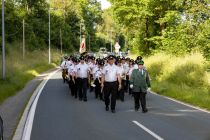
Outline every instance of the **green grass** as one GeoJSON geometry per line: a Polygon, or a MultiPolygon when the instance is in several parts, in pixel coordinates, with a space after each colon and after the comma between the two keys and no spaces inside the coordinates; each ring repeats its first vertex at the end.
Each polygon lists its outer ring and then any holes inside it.
{"type": "Polygon", "coordinates": [[[154,55],[149,57],[145,59],[145,63],[148,69],[151,79],[152,86],[152,90],[159,94],[174,98],[181,101],[210,110],[210,72],[208,72],[208,65],[205,64],[209,63],[203,58],[201,54],[197,53],[180,57],[171,56],[161,53],[154,55]]]}
{"type": "MultiPolygon", "coordinates": [[[[25,59],[22,58],[22,53],[20,48],[21,44],[15,43],[17,44],[8,44],[6,45],[7,49],[6,58],[6,79],[4,80],[3,81],[1,76],[0,81],[0,103],[1,103],[6,99],[9,97],[14,95],[24,87],[28,81],[29,81],[40,74],[41,73],[45,71],[55,67],[56,65],[55,63],[59,62],[59,57],[60,57],[59,53],[53,50],[52,51],[52,55],[53,61],[52,59],[53,64],[48,64],[48,54],[47,50],[41,51],[26,52],[25,59]]],[[[0,71],[2,74],[2,62],[0,62],[0,71]]]]}

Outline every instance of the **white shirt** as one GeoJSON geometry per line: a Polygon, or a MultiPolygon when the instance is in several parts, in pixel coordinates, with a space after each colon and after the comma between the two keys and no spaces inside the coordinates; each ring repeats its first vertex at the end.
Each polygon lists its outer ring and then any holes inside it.
{"type": "Polygon", "coordinates": [[[127,75],[129,71],[129,66],[126,62],[125,64],[122,64],[125,74],[127,75]]]}
{"type": "Polygon", "coordinates": [[[98,66],[96,67],[92,70],[93,74],[93,76],[94,80],[98,78],[101,78],[102,76],[102,68],[99,68],[98,66]]]}
{"type": "Polygon", "coordinates": [[[132,71],[136,68],[133,66],[131,66],[128,73],[130,78],[130,75],[131,77],[132,71]]]}
{"type": "Polygon", "coordinates": [[[67,62],[68,66],[72,65],[73,63],[71,60],[67,62]]]}
{"type": "Polygon", "coordinates": [[[143,76],[144,74],[144,70],[142,69],[138,69],[142,74],[143,76]]]}
{"type": "Polygon", "coordinates": [[[93,69],[97,66],[91,62],[87,65],[89,65],[90,73],[93,74],[93,69]]]}
{"type": "Polygon", "coordinates": [[[103,74],[105,75],[105,82],[113,82],[117,81],[117,76],[120,74],[119,69],[115,64],[111,65],[109,64],[103,68],[102,73],[103,74]]]}
{"type": "Polygon", "coordinates": [[[89,66],[85,63],[83,64],[79,63],[76,67],[77,73],[77,77],[82,78],[88,78],[88,73],[90,70],[89,71],[89,66]]]}
{"type": "Polygon", "coordinates": [[[61,68],[64,69],[68,69],[68,62],[69,61],[65,60],[61,63],[61,68]]]}
{"type": "Polygon", "coordinates": [[[76,66],[74,64],[70,64],[68,68],[68,71],[69,75],[74,75],[77,71],[76,66]]]}
{"type": "Polygon", "coordinates": [[[123,66],[118,66],[119,74],[120,72],[120,77],[124,80],[126,80],[126,76],[125,69],[124,70],[123,66]]]}

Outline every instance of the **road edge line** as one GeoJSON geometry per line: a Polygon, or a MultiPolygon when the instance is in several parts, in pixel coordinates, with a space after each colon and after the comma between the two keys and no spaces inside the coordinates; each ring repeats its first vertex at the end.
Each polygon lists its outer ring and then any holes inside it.
{"type": "Polygon", "coordinates": [[[173,98],[158,94],[152,91],[150,91],[150,93],[164,98],[175,102],[186,106],[192,108],[193,108],[200,111],[210,114],[210,111],[203,109],[197,106],[191,105],[189,103],[185,103],[182,101],[176,100],[178,99],[173,99],[173,98]]]}
{"type": "Polygon", "coordinates": [[[20,121],[14,135],[12,140],[30,140],[31,131],[32,129],[33,123],[35,112],[39,97],[41,94],[41,93],[45,86],[48,81],[52,76],[53,75],[59,71],[61,69],[58,69],[52,72],[45,78],[44,79],[37,87],[30,98],[25,109],[20,121]]]}
{"type": "Polygon", "coordinates": [[[157,134],[150,130],[146,127],[138,122],[134,120],[135,121],[131,121],[138,126],[151,135],[158,140],[165,140],[163,138],[157,135],[157,134]]]}

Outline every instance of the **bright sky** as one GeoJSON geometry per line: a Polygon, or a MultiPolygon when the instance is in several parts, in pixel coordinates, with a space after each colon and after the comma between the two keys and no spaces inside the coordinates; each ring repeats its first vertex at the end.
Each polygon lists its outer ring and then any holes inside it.
{"type": "Polygon", "coordinates": [[[110,7],[111,6],[110,2],[109,2],[106,0],[96,0],[100,2],[101,2],[102,8],[102,9],[106,9],[110,7]]]}

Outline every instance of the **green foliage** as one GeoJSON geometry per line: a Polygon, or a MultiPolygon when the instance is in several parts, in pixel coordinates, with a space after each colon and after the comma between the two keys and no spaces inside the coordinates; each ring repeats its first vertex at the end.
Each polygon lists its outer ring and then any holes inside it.
{"type": "Polygon", "coordinates": [[[102,45],[98,47],[106,47],[108,51],[111,51],[110,46],[111,46],[110,44],[114,45],[117,41],[121,47],[121,50],[125,49],[126,45],[124,32],[123,33],[124,27],[120,26],[113,18],[113,14],[112,9],[107,9],[103,11],[102,15],[103,23],[97,26],[97,32],[96,37],[100,39],[101,41],[100,45],[102,45]]]}
{"type": "MultiPolygon", "coordinates": [[[[55,68],[55,64],[48,65],[48,55],[47,50],[45,51],[40,51],[26,52],[26,55],[24,60],[22,57],[22,53],[19,48],[21,44],[16,42],[15,43],[5,45],[9,48],[7,48],[8,52],[6,56],[6,80],[4,80],[0,79],[0,103],[1,103],[7,98],[13,95],[14,95],[25,86],[27,82],[37,76],[41,73],[51,68],[55,68]],[[36,59],[39,58],[41,59],[36,59]]],[[[52,50],[52,55],[53,57],[52,62],[58,64],[59,59],[60,55],[56,51],[52,50]]],[[[2,69],[2,64],[0,64],[0,72],[2,69]]]]}
{"type": "Polygon", "coordinates": [[[200,53],[195,53],[190,55],[186,55],[181,57],[177,57],[169,55],[167,55],[164,53],[159,53],[145,59],[146,66],[148,69],[151,78],[152,84],[152,89],[159,94],[165,95],[171,97],[202,107],[210,109],[209,103],[205,103],[210,101],[210,88],[209,73],[207,73],[207,68],[206,63],[208,63],[200,53]]]}
{"type": "Polygon", "coordinates": [[[181,101],[189,103],[196,106],[210,110],[209,102],[210,100],[210,89],[193,88],[185,85],[179,85],[171,83],[165,82],[159,82],[155,81],[154,80],[152,89],[159,94],[170,97],[174,98],[181,101]]]}
{"type": "Polygon", "coordinates": [[[50,4],[43,0],[37,0],[33,1],[29,0],[15,0],[17,1],[10,0],[6,0],[5,3],[5,37],[6,41],[10,43],[14,42],[18,40],[22,40],[23,25],[22,24],[23,18],[25,21],[25,35],[26,45],[28,50],[44,49],[48,46],[49,30],[49,9],[50,7],[51,29],[51,44],[53,48],[59,49],[61,48],[60,37],[60,31],[61,29],[62,42],[62,46],[63,50],[68,52],[73,51],[78,51],[80,44],[80,24],[83,23],[82,28],[82,33],[91,36],[91,41],[93,46],[96,46],[96,40],[95,32],[96,34],[95,26],[102,23],[101,16],[102,11],[100,7],[100,3],[95,0],[84,0],[76,1],[70,0],[63,2],[63,0],[52,0],[50,4]]]}
{"type": "Polygon", "coordinates": [[[114,19],[119,23],[119,25],[125,29],[123,32],[125,36],[127,42],[133,52],[144,54],[149,54],[161,51],[164,51],[171,54],[179,56],[180,55],[184,55],[188,53],[199,51],[208,59],[210,58],[210,40],[209,36],[210,32],[210,26],[209,22],[210,12],[210,2],[207,0],[200,1],[182,0],[175,0],[171,1],[165,0],[132,0],[128,1],[116,0],[109,0],[113,5],[112,7],[114,15],[114,19]]]}

